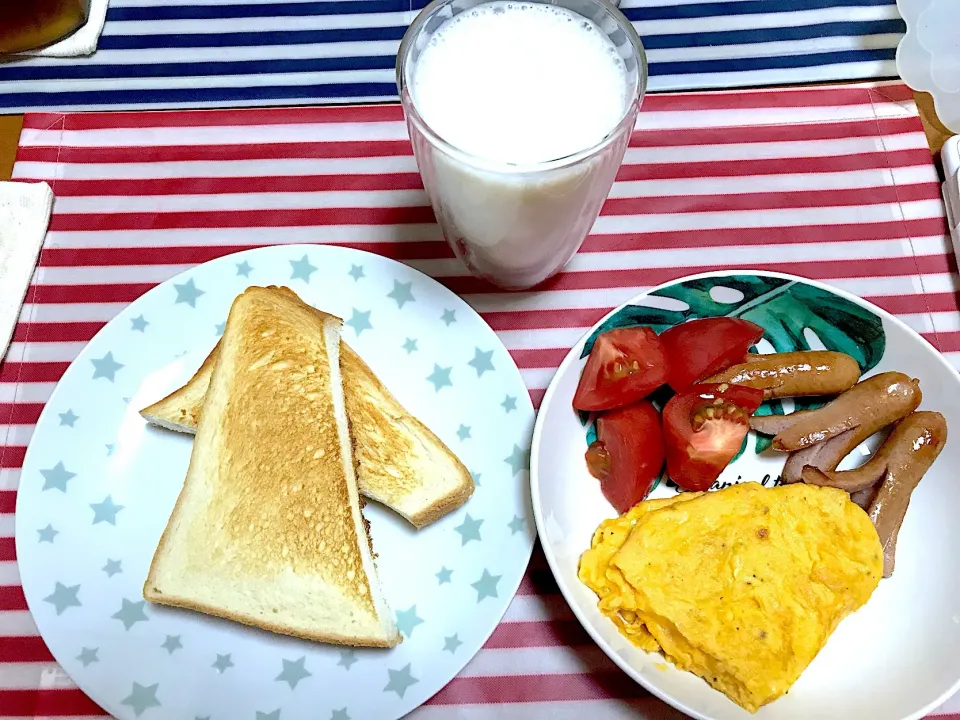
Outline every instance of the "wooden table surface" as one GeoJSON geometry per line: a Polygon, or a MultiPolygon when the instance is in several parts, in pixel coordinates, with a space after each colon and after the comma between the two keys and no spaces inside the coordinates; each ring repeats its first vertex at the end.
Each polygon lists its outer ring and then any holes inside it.
{"type": "MultiPolygon", "coordinates": [[[[22,116],[0,116],[0,180],[8,180],[12,170],[22,122],[22,116]]],[[[942,125],[937,117],[934,109],[932,97],[926,93],[916,93],[915,96],[931,150],[938,154],[943,144],[953,133],[942,125]]]]}

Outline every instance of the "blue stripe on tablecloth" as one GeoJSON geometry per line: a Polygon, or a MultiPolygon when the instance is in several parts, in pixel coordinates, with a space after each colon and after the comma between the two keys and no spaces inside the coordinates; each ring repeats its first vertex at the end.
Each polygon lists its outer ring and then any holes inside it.
{"type": "Polygon", "coordinates": [[[382,27],[340,28],[316,30],[270,31],[207,33],[192,33],[173,36],[160,34],[152,35],[113,35],[101,37],[99,48],[106,50],[129,50],[171,48],[232,47],[286,45],[394,40],[399,42],[405,31],[405,26],[382,27]]]}
{"type": "Polygon", "coordinates": [[[108,22],[150,21],[155,20],[233,19],[273,17],[289,17],[404,12],[410,9],[409,0],[344,0],[333,2],[282,2],[262,4],[211,5],[131,6],[110,7],[107,16],[108,22]]]}
{"type": "Polygon", "coordinates": [[[101,105],[138,105],[168,103],[175,104],[222,102],[240,102],[254,100],[302,100],[317,98],[333,101],[357,97],[388,97],[396,93],[396,85],[392,83],[347,83],[281,86],[258,86],[235,88],[182,88],[154,89],[147,91],[131,90],[72,91],[15,93],[10,96],[20,105],[42,105],[55,100],[60,106],[101,105]]]}
{"type": "MultiPolygon", "coordinates": [[[[426,0],[327,0],[209,5],[171,0],[164,6],[125,5],[138,0],[114,0],[99,47],[104,52],[87,59],[26,59],[0,64],[0,111],[46,108],[170,106],[330,102],[344,99],[396,97],[387,75],[394,65],[393,52],[403,34],[410,9],[420,9],[426,0]],[[287,27],[297,28],[297,17],[309,22],[304,28],[252,30],[258,19],[279,18],[287,27]],[[296,78],[296,74],[324,73],[324,77],[296,78]],[[344,12],[357,18],[356,23],[344,22],[344,12]]],[[[623,0],[624,13],[636,22],[651,57],[651,87],[658,90],[722,85],[726,74],[735,85],[874,77],[893,68],[896,40],[906,29],[895,15],[895,0],[749,0],[646,6],[646,0],[623,0]],[[715,30],[717,18],[741,17],[731,29],[715,30]],[[717,59],[704,59],[707,48],[718,48],[717,59]],[[750,28],[750,24],[778,24],[783,26],[750,28]],[[844,18],[844,8],[850,9],[853,19],[844,18]]]]}
{"type": "MultiPolygon", "coordinates": [[[[870,7],[894,5],[896,0],[739,0],[731,2],[709,2],[671,5],[642,6],[643,0],[621,0],[620,6],[625,15],[632,20],[674,19],[801,11],[808,10],[829,9],[839,7],[870,7]]],[[[412,8],[418,10],[429,4],[430,0],[412,0],[412,8]]]]}

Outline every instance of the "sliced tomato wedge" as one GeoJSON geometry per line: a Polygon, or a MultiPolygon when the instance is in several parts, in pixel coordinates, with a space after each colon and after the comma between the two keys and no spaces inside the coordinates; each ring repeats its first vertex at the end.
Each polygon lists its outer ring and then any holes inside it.
{"type": "Polygon", "coordinates": [[[664,447],[660,415],[650,402],[642,401],[633,405],[608,412],[597,419],[597,440],[591,444],[586,453],[586,461],[591,474],[600,479],[603,495],[621,515],[645,498],[661,471],[664,461],[664,447]]]}
{"type": "Polygon", "coordinates": [[[573,401],[574,408],[585,411],[600,411],[628,405],[644,398],[667,381],[667,369],[660,339],[649,326],[609,330],[598,337],[590,354],[580,379],[573,401]]]}
{"type": "Polygon", "coordinates": [[[724,384],[701,384],[677,394],[668,401],[663,411],[663,430],[666,453],[667,470],[670,477],[681,488],[692,491],[705,491],[709,488],[737,453],[749,429],[748,419],[756,411],[763,399],[763,391],[754,388],[724,384]]]}
{"type": "Polygon", "coordinates": [[[691,320],[668,329],[659,336],[666,358],[668,370],[668,382],[675,391],[680,392],[694,383],[742,361],[749,348],[763,336],[764,329],[751,322],[737,318],[719,317],[691,320]]]}

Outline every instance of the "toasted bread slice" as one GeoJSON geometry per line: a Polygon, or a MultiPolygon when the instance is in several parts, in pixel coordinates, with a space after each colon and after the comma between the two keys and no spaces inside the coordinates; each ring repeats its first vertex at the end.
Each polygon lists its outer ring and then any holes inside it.
{"type": "MultiPolygon", "coordinates": [[[[391,508],[419,529],[435,521],[464,504],[474,491],[474,483],[468,470],[438,437],[408,412],[382,384],[372,370],[345,342],[341,342],[340,358],[347,412],[359,464],[358,483],[361,494],[391,508]]],[[[217,344],[188,383],[156,403],[140,411],[148,422],[173,430],[188,433],[195,432],[219,348],[217,344]]],[[[282,292],[298,297],[287,288],[278,288],[282,292]]]]}
{"type": "Polygon", "coordinates": [[[379,587],[357,487],[338,356],[342,320],[312,310],[293,296],[268,288],[250,288],[234,301],[217,357],[212,364],[205,402],[184,485],[155,554],[143,591],[147,601],[197,610],[287,635],[347,645],[392,647],[401,639],[379,587]]]}

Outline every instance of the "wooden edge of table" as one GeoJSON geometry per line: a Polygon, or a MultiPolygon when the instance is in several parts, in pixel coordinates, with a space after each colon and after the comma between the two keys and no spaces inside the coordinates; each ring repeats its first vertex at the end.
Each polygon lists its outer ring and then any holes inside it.
{"type": "MultiPolygon", "coordinates": [[[[23,116],[0,116],[0,181],[10,179],[23,120],[23,116]]],[[[931,151],[938,155],[945,141],[954,134],[941,123],[936,114],[932,97],[926,93],[915,93],[915,99],[931,151]]]]}
{"type": "Polygon", "coordinates": [[[23,121],[23,116],[0,116],[0,180],[10,180],[23,121]]]}

